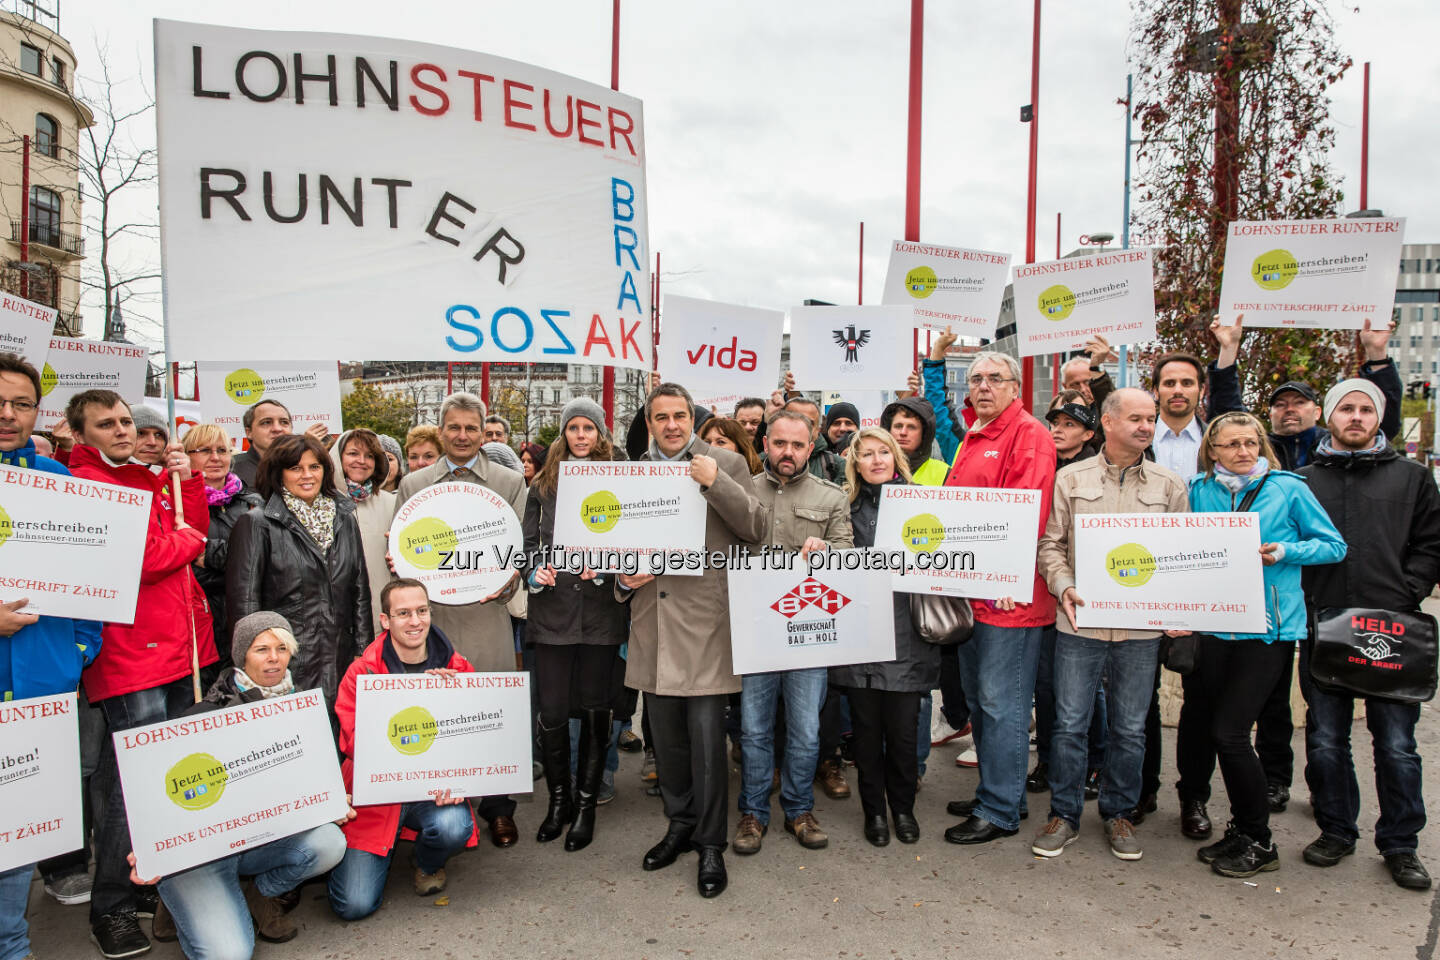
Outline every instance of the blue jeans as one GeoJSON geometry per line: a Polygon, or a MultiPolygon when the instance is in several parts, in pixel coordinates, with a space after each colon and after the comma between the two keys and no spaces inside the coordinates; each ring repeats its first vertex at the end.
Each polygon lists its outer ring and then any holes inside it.
{"type": "Polygon", "coordinates": [[[1025,781],[1028,770],[1030,712],[1033,696],[1043,627],[1000,627],[977,622],[970,641],[960,646],[959,659],[962,681],[971,714],[972,735],[979,761],[980,779],[976,792],[977,805],[974,813],[985,820],[1007,830],[1018,830],[1020,814],[1025,808],[1025,781]]]}
{"type": "MultiPolygon", "coordinates": [[[[1035,734],[1037,762],[1048,766],[1050,762],[1050,750],[1055,722],[1054,662],[1057,631],[1054,627],[1046,627],[1042,637],[1035,691],[1035,734]]],[[[1088,767],[1091,771],[1103,768],[1106,753],[1107,721],[1104,682],[1096,687],[1094,698],[1094,708],[1088,734],[1089,759],[1088,767]]]]}
{"type": "MultiPolygon", "coordinates": [[[[135,901],[129,878],[128,855],[132,848],[124,799],[112,739],[106,736],[96,774],[100,781],[99,793],[106,799],[95,825],[96,865],[90,907],[91,924],[113,911],[134,911],[135,901]]],[[[105,699],[97,702],[112,733],[176,718],[194,705],[191,681],[188,677],[165,685],[105,699]]]]}
{"type": "Polygon", "coordinates": [[[1055,724],[1050,749],[1051,813],[1078,827],[1083,808],[1083,788],[1089,765],[1087,757],[1087,730],[1091,726],[1096,688],[1103,674],[1109,675],[1109,696],[1107,702],[1109,735],[1098,800],[1101,819],[1128,817],[1139,801],[1145,749],[1145,723],[1151,700],[1160,639],[1156,638],[1103,641],[1061,632],[1056,637],[1054,667],[1055,724]]]}
{"type": "Polygon", "coordinates": [[[297,887],[307,879],[325,873],[339,863],[347,851],[344,834],[336,824],[324,824],[310,830],[264,844],[260,847],[165,877],[158,884],[159,894],[174,918],[182,950],[192,960],[249,960],[254,950],[254,929],[239,877],[253,876],[256,887],[263,896],[274,897],[297,887]]]}
{"type": "MultiPolygon", "coordinates": [[[[432,874],[443,868],[449,858],[463,850],[470,837],[474,824],[468,803],[440,806],[428,801],[402,805],[399,828],[409,828],[417,833],[413,854],[416,866],[425,873],[432,874]]],[[[368,916],[378,909],[382,901],[390,866],[396,847],[392,845],[389,854],[382,856],[354,848],[347,849],[343,858],[331,873],[328,885],[328,896],[333,912],[343,920],[358,920],[368,916]]]]}
{"type": "Polygon", "coordinates": [[[768,824],[770,817],[769,791],[775,767],[774,749],[776,702],[783,688],[786,707],[786,746],[781,779],[781,807],[788,820],[814,809],[813,782],[818,762],[820,711],[826,694],[828,670],[824,667],[747,675],[742,680],[742,785],[739,807],[741,813],[754,815],[762,824],[768,824]]]}
{"type": "Polygon", "coordinates": [[[25,917],[34,865],[27,864],[0,872],[0,960],[18,960],[30,953],[30,942],[28,936],[28,925],[25,917]]]}
{"type": "MultiPolygon", "coordinates": [[[[1301,643],[1300,685],[1307,705],[1305,779],[1310,788],[1315,819],[1322,832],[1353,843],[1358,839],[1359,793],[1351,748],[1354,697],[1324,692],[1315,687],[1309,671],[1308,644],[1301,643]]],[[[1419,833],[1427,823],[1422,788],[1422,764],[1413,732],[1420,715],[1420,705],[1365,697],[1367,726],[1371,732],[1380,816],[1376,824],[1374,842],[1381,855],[1416,852],[1419,833]]]]}

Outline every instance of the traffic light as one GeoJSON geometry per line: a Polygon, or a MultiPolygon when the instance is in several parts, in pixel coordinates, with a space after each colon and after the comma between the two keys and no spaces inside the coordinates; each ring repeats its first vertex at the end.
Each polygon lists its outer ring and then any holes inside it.
{"type": "Polygon", "coordinates": [[[1423,399],[1428,400],[1431,398],[1431,394],[1432,386],[1430,381],[1425,381],[1422,385],[1422,395],[1423,399]]]}

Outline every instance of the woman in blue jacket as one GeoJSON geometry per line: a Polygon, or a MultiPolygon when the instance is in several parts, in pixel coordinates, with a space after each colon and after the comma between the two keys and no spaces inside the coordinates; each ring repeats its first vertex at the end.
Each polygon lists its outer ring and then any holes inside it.
{"type": "Polygon", "coordinates": [[[1207,425],[1198,461],[1203,472],[1190,480],[1190,505],[1193,512],[1253,512],[1258,513],[1266,610],[1265,633],[1200,635],[1196,669],[1186,679],[1177,746],[1181,801],[1206,796],[1216,754],[1231,805],[1231,823],[1223,839],[1198,851],[1197,856],[1222,876],[1245,877],[1279,868],[1278,853],[1270,836],[1266,778],[1250,734],[1269,693],[1292,664],[1295,642],[1307,636],[1307,616],[1301,586],[1301,566],[1337,563],[1346,553],[1346,544],[1301,476],[1271,467],[1276,460],[1263,425],[1247,412],[1220,415],[1207,425]]]}

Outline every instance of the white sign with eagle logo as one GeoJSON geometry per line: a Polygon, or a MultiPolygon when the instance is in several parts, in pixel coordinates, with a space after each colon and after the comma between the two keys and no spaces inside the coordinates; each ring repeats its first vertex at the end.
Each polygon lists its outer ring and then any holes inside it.
{"type": "Polygon", "coordinates": [[[913,366],[912,345],[915,322],[912,308],[905,306],[800,306],[790,308],[790,367],[800,390],[835,390],[839,391],[901,389],[913,366]]]}

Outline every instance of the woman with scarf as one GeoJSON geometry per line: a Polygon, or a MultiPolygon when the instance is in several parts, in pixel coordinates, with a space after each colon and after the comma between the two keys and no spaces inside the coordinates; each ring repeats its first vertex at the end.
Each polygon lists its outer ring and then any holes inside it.
{"type": "Polygon", "coordinates": [[[261,609],[281,613],[291,624],[299,646],[291,667],[298,689],[320,688],[332,708],[340,677],[353,659],[361,655],[373,637],[369,582],[354,501],[335,490],[332,462],[320,442],[305,434],[278,437],[262,459],[257,472],[257,485],[264,507],[242,515],[233,528],[226,574],[228,617],[232,624],[261,609]]]}
{"type": "MultiPolygon", "coordinates": [[[[894,820],[895,836],[903,843],[917,843],[921,832],[913,813],[919,778],[917,721],[922,697],[937,687],[940,679],[940,648],[919,638],[911,621],[909,593],[894,593],[893,606],[896,657],[890,661],[830,668],[829,683],[843,690],[851,706],[852,752],[858,775],[866,841],[877,847],[889,844],[891,834],[886,815],[887,803],[894,820]]],[[[884,430],[867,426],[854,435],[846,460],[846,486],[856,547],[869,548],[875,545],[879,503],[883,486],[912,484],[908,460],[894,438],[884,430]]]]}
{"type": "Polygon", "coordinates": [[[531,485],[523,523],[526,569],[524,573],[530,592],[526,638],[534,646],[542,762],[549,792],[549,810],[537,833],[537,842],[555,840],[570,825],[564,848],[572,852],[588,845],[593,837],[595,812],[612,731],[612,707],[620,694],[624,671],[618,649],[628,636],[627,607],[615,599],[612,577],[586,569],[574,574],[557,569],[548,553],[553,541],[559,469],[561,462],[579,460],[608,461],[617,459],[601,408],[589,398],[575,398],[563,408],[560,429],[531,485]],[[571,792],[569,717],[577,712],[581,718],[574,797],[571,792]]]}
{"type": "Polygon", "coordinates": [[[360,528],[361,540],[371,599],[371,638],[381,633],[379,593],[392,577],[386,562],[387,544],[386,535],[395,511],[395,494],[385,487],[385,481],[392,468],[384,448],[387,439],[366,428],[358,428],[342,434],[330,452],[332,464],[343,480],[346,493],[355,505],[355,516],[360,528]]]}
{"type": "Polygon", "coordinates": [[[260,496],[243,490],[243,482],[231,471],[232,453],[231,440],[222,426],[208,422],[195,425],[186,434],[182,442],[183,451],[189,456],[192,472],[203,476],[210,515],[205,551],[193,565],[195,575],[205,594],[211,610],[216,649],[221,652],[229,647],[228,623],[225,601],[225,573],[231,531],[239,516],[262,505],[260,496]]]}
{"type": "Polygon", "coordinates": [[[1223,877],[1246,877],[1280,868],[1278,852],[1271,836],[1265,772],[1251,741],[1251,731],[1268,696],[1281,676],[1291,670],[1296,642],[1307,636],[1308,620],[1301,584],[1301,566],[1337,563],[1345,556],[1347,545],[1301,476],[1275,468],[1275,456],[1262,423],[1246,412],[1230,412],[1217,417],[1207,426],[1198,455],[1201,472],[1190,480],[1190,505],[1193,512],[1255,512],[1258,518],[1265,601],[1265,632],[1250,634],[1199,635],[1195,670],[1184,677],[1184,700],[1178,728],[1177,759],[1181,805],[1207,802],[1216,754],[1231,807],[1231,822],[1222,840],[1197,850],[1197,856],[1223,877]]]}

